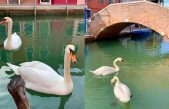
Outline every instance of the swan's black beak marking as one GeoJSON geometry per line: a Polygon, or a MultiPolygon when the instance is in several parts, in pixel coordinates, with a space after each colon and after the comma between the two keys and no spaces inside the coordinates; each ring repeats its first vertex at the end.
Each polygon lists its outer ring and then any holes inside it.
{"type": "Polygon", "coordinates": [[[73,50],[69,48],[70,52],[70,53],[75,54],[73,50]]]}
{"type": "Polygon", "coordinates": [[[75,56],[75,52],[71,49],[69,47],[71,58],[71,59],[73,63],[77,63],[76,57],[75,56]]]}

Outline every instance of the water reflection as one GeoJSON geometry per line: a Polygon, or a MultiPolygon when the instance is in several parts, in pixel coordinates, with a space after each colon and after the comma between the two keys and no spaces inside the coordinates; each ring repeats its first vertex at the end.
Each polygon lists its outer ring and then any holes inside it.
{"type": "MultiPolygon", "coordinates": [[[[10,62],[17,65],[23,62],[37,60],[45,63],[52,67],[56,72],[60,64],[63,64],[63,56],[64,56],[63,52],[66,45],[71,43],[75,45],[78,50],[76,55],[78,59],[78,63],[75,65],[70,65],[76,70],[72,73],[72,78],[74,85],[74,89],[71,95],[65,96],[58,96],[39,93],[28,89],[27,90],[30,102],[32,109],[71,109],[84,109],[83,97],[84,71],[76,73],[76,71],[84,69],[84,60],[83,56],[84,50],[83,51],[84,46],[84,42],[83,37],[81,37],[82,32],[79,29],[83,21],[83,19],[79,18],[74,20],[70,19],[67,21],[61,19],[53,18],[46,19],[41,16],[41,18],[34,19],[33,17],[29,19],[25,18],[19,20],[18,18],[12,20],[14,21],[13,30],[14,31],[20,34],[23,44],[19,50],[11,52],[7,51],[0,47],[0,66],[3,66],[8,62],[10,62]]],[[[3,69],[4,67],[0,68],[0,101],[5,99],[3,103],[0,103],[0,107],[3,109],[15,109],[16,107],[14,102],[12,98],[9,94],[6,87],[10,80],[13,76],[13,72],[6,70],[5,72],[3,69]]],[[[6,27],[2,25],[0,28],[0,40],[2,44],[6,36],[6,27]]]]}
{"type": "Polygon", "coordinates": [[[132,36],[130,37],[119,39],[119,40],[123,46],[127,48],[129,44],[130,46],[131,42],[134,46],[133,47],[137,48],[138,52],[141,51],[145,51],[145,53],[147,53],[149,55],[161,55],[167,53],[169,53],[169,47],[167,45],[169,44],[168,41],[164,40],[158,33],[150,32],[146,33],[148,32],[142,34],[138,33],[140,34],[132,34],[132,36]],[[141,45],[139,44],[142,43],[141,45]]]}

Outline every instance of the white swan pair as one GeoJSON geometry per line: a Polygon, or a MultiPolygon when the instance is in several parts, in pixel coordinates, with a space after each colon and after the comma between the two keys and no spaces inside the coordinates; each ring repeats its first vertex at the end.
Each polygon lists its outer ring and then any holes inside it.
{"type": "Polygon", "coordinates": [[[70,64],[71,60],[75,63],[77,62],[74,54],[75,46],[73,45],[67,45],[65,49],[64,62],[64,77],[61,76],[56,72],[49,66],[43,63],[38,61],[26,62],[20,64],[20,66],[13,65],[9,63],[6,64],[17,74],[15,75],[21,75],[23,78],[25,82],[26,88],[27,88],[40,92],[49,94],[62,95],[66,95],[72,92],[73,88],[73,84],[70,73],[70,64]]]}
{"type": "MultiPolygon", "coordinates": [[[[117,99],[119,99],[121,102],[126,103],[130,101],[131,94],[130,90],[125,84],[121,83],[118,77],[116,75],[111,81],[111,83],[114,83],[115,81],[114,92],[114,93],[117,99]]],[[[119,67],[116,63],[119,61],[122,62],[123,60],[123,59],[119,57],[120,58],[116,58],[113,63],[114,67],[107,66],[103,66],[99,68],[94,71],[90,71],[96,75],[106,75],[117,72],[121,69],[119,67]]]]}
{"type": "Polygon", "coordinates": [[[18,49],[18,48],[21,46],[22,42],[19,36],[15,33],[14,32],[11,36],[12,30],[13,22],[11,18],[9,17],[5,17],[4,19],[0,21],[0,25],[1,24],[7,23],[8,31],[6,40],[4,41],[4,45],[3,43],[5,49],[9,51],[18,49]]]}
{"type": "Polygon", "coordinates": [[[117,99],[124,103],[126,103],[130,101],[131,94],[130,90],[125,84],[121,83],[118,77],[116,76],[115,75],[111,81],[111,83],[114,83],[115,81],[114,91],[114,95],[115,93],[116,99],[117,99]]]}
{"type": "Polygon", "coordinates": [[[100,67],[93,71],[89,71],[96,75],[106,75],[114,73],[119,71],[120,69],[118,65],[117,64],[118,61],[122,62],[124,60],[120,57],[118,58],[116,58],[113,63],[114,67],[106,66],[104,66],[100,67]]]}

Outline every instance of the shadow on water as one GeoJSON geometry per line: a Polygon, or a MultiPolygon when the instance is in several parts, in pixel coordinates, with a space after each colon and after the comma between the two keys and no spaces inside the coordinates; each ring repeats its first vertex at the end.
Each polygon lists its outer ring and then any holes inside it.
{"type": "Polygon", "coordinates": [[[3,43],[0,44],[0,49],[3,48],[3,43]]]}
{"type": "Polygon", "coordinates": [[[124,109],[131,109],[130,104],[130,102],[124,104],[124,109]]]}
{"type": "Polygon", "coordinates": [[[66,102],[68,101],[72,94],[73,93],[70,94],[65,96],[61,96],[61,101],[60,102],[59,109],[66,109],[64,107],[66,102]]]}
{"type": "Polygon", "coordinates": [[[126,103],[123,103],[118,100],[115,100],[114,103],[111,103],[112,107],[116,107],[118,105],[122,105],[120,106],[124,108],[122,109],[131,109],[130,102],[130,101],[126,103]]]}

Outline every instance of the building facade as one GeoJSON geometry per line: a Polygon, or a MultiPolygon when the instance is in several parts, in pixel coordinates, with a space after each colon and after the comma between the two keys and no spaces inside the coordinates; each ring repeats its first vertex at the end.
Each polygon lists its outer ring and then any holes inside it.
{"type": "Polygon", "coordinates": [[[36,5],[34,4],[39,5],[76,5],[85,4],[85,0],[0,0],[0,4],[3,5],[36,5]]]}

